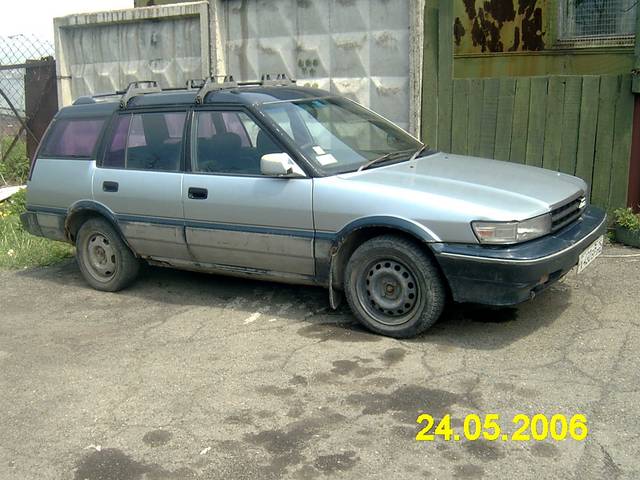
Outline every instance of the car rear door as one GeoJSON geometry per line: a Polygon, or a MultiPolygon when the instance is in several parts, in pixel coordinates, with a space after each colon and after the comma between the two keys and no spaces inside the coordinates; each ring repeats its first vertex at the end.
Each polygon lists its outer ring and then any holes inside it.
{"type": "Polygon", "coordinates": [[[313,249],[312,178],[274,178],[260,175],[260,159],[263,154],[284,152],[284,148],[246,109],[212,108],[194,111],[191,130],[191,172],[186,172],[183,178],[183,198],[186,238],[190,251],[198,262],[232,267],[265,273],[274,272],[311,277],[315,272],[313,249]]]}
{"type": "Polygon", "coordinates": [[[121,112],[114,118],[103,156],[95,171],[93,179],[93,196],[96,201],[106,206],[115,213],[119,225],[132,248],[140,255],[160,259],[190,259],[184,235],[184,223],[182,203],[182,162],[187,110],[172,110],[171,111],[121,112]]]}

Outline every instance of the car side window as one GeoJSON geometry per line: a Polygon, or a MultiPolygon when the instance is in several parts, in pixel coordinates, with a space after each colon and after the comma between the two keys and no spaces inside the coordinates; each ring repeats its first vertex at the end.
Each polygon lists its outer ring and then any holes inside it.
{"type": "Polygon", "coordinates": [[[195,125],[192,151],[194,172],[232,174],[261,175],[260,160],[263,155],[271,153],[280,153],[284,150],[277,145],[270,135],[248,115],[241,111],[198,111],[195,116],[195,125]]]}
{"type": "Polygon", "coordinates": [[[103,162],[103,167],[143,170],[166,171],[178,171],[180,167],[180,160],[186,116],[186,112],[155,112],[123,115],[117,117],[103,162]]]}
{"type": "Polygon", "coordinates": [[[40,156],[48,157],[77,158],[91,158],[97,143],[105,121],[104,118],[96,119],[78,118],[76,119],[61,119],[57,120],[53,123],[40,151],[40,156]]]}

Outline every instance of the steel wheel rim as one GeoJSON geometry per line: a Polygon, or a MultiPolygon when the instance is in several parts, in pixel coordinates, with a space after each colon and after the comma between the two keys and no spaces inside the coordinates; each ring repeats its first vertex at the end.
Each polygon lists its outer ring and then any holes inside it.
{"type": "Polygon", "coordinates": [[[409,321],[413,316],[420,302],[420,293],[415,273],[403,263],[392,259],[380,259],[369,263],[361,272],[357,284],[357,295],[360,304],[375,321],[387,326],[399,326],[409,321]]]}
{"type": "Polygon", "coordinates": [[[116,251],[107,237],[100,233],[94,233],[88,238],[86,246],[86,252],[85,263],[91,275],[97,280],[103,282],[107,282],[115,276],[117,268],[117,257],[116,251]]]}

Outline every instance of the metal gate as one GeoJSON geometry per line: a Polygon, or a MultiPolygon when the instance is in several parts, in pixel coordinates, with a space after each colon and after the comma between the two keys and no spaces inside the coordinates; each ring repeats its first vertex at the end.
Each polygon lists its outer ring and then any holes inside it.
{"type": "MultiPolygon", "coordinates": [[[[55,62],[53,58],[53,44],[26,35],[16,35],[9,37],[0,37],[0,162],[5,162],[11,157],[32,158],[39,141],[51,119],[57,110],[57,102],[55,68],[55,62]]],[[[23,161],[24,169],[28,163],[23,161]]],[[[7,179],[0,179],[4,184],[7,179]]]]}

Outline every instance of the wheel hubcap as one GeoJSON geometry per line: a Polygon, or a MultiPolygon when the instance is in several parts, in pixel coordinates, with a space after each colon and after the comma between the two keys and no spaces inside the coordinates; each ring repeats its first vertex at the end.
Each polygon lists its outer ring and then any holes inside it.
{"type": "Polygon", "coordinates": [[[116,271],[116,254],[114,249],[107,238],[103,234],[95,233],[89,239],[87,245],[87,263],[94,276],[98,279],[104,281],[108,280],[113,277],[116,271]]]}
{"type": "Polygon", "coordinates": [[[373,318],[386,325],[398,325],[406,322],[414,311],[419,297],[416,280],[413,272],[400,262],[391,259],[372,262],[363,272],[358,291],[361,303],[373,318]]]}

